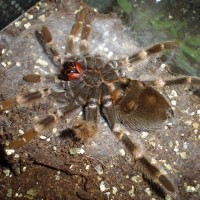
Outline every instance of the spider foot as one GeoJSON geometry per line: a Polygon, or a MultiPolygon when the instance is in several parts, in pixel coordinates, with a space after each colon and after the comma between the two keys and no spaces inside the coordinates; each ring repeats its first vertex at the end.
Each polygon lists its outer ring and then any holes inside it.
{"type": "Polygon", "coordinates": [[[73,127],[75,132],[76,137],[82,140],[88,140],[94,137],[96,133],[96,128],[97,130],[96,124],[91,121],[79,120],[75,122],[73,127]]]}

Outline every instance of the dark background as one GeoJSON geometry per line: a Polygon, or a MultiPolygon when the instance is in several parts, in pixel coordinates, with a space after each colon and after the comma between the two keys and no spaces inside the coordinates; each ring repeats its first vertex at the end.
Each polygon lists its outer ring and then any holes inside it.
{"type": "Polygon", "coordinates": [[[7,26],[7,25],[18,17],[23,13],[34,5],[38,0],[4,0],[0,0],[0,11],[1,9],[0,16],[0,30],[7,26]]]}

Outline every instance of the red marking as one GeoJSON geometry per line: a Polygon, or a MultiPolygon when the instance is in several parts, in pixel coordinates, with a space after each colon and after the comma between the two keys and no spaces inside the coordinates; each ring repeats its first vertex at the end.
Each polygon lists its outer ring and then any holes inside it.
{"type": "Polygon", "coordinates": [[[80,64],[78,62],[74,62],[76,70],[80,73],[82,72],[80,64]]]}
{"type": "Polygon", "coordinates": [[[79,78],[82,74],[82,70],[81,65],[77,62],[66,61],[63,65],[63,68],[61,70],[60,79],[62,79],[68,81],[79,78]]]}
{"type": "MultiPolygon", "coordinates": [[[[78,62],[74,62],[74,64],[75,70],[74,71],[76,70],[78,72],[73,72],[69,73],[68,76],[68,80],[71,80],[76,79],[80,77],[80,73],[82,73],[82,70],[80,64],[78,62]]],[[[72,69],[73,71],[73,68],[72,69]]]]}
{"type": "Polygon", "coordinates": [[[80,77],[80,74],[78,73],[69,73],[68,75],[68,79],[69,81],[75,79],[76,79],[80,77]]]}

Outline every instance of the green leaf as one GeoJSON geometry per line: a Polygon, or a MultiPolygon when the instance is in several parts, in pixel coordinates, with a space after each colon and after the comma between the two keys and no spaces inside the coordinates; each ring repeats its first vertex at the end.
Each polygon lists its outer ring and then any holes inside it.
{"type": "Polygon", "coordinates": [[[131,3],[127,0],[117,0],[118,5],[119,5],[124,12],[129,13],[132,11],[132,7],[131,3]]]}
{"type": "Polygon", "coordinates": [[[199,45],[200,47],[200,37],[196,36],[197,37],[191,37],[186,39],[186,43],[190,44],[191,45],[199,45]]]}
{"type": "Polygon", "coordinates": [[[183,43],[179,43],[179,48],[185,53],[194,59],[198,61],[200,61],[200,54],[199,50],[197,50],[193,48],[191,48],[187,46],[183,43]]]}
{"type": "Polygon", "coordinates": [[[183,69],[184,71],[191,75],[195,76],[197,74],[197,70],[191,66],[191,64],[188,60],[183,53],[179,53],[181,54],[178,56],[177,55],[176,62],[179,68],[183,69]]]}

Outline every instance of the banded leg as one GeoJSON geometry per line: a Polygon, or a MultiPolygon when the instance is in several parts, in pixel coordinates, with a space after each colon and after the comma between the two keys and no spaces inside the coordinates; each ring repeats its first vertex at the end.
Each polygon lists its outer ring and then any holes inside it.
{"type": "Polygon", "coordinates": [[[152,164],[151,163],[148,158],[143,151],[140,146],[137,142],[133,142],[128,136],[126,132],[128,132],[127,131],[121,128],[119,124],[115,124],[113,131],[118,138],[118,139],[122,141],[135,160],[138,167],[138,170],[142,172],[143,173],[145,177],[154,182],[161,185],[166,189],[171,192],[175,192],[175,189],[173,183],[165,176],[167,175],[162,174],[158,167],[152,164]]]}
{"type": "Polygon", "coordinates": [[[93,87],[90,91],[88,101],[88,103],[86,107],[85,120],[78,120],[74,125],[74,129],[76,136],[82,140],[87,140],[91,138],[96,134],[97,126],[96,127],[97,121],[97,115],[98,107],[99,101],[98,103],[99,97],[99,92],[97,87],[93,87]]]}
{"type": "Polygon", "coordinates": [[[80,49],[81,53],[85,54],[88,53],[88,38],[90,34],[91,30],[91,23],[90,16],[86,15],[85,18],[85,23],[83,27],[82,33],[81,34],[80,49]]]}
{"type": "Polygon", "coordinates": [[[23,80],[28,81],[26,82],[34,83],[47,82],[51,83],[56,82],[57,78],[55,75],[46,75],[32,74],[28,74],[23,76],[23,80]]]}
{"type": "Polygon", "coordinates": [[[91,121],[96,124],[97,122],[97,115],[99,104],[99,88],[97,87],[93,87],[90,91],[89,97],[88,99],[88,103],[86,109],[86,119],[87,121],[91,121]]]}
{"type": "Polygon", "coordinates": [[[26,105],[32,103],[38,100],[39,100],[47,95],[48,95],[48,89],[46,88],[44,89],[42,89],[35,92],[28,93],[24,95],[19,95],[15,97],[12,97],[4,101],[1,101],[0,104],[0,111],[4,111],[5,110],[10,109],[18,105],[23,105],[21,106],[26,105]]]}
{"type": "Polygon", "coordinates": [[[85,10],[84,8],[80,8],[80,10],[77,14],[76,19],[76,21],[72,28],[70,33],[67,39],[66,52],[66,54],[73,54],[74,50],[74,46],[76,38],[81,31],[82,29],[83,24],[85,17],[85,10]]]}
{"type": "Polygon", "coordinates": [[[160,44],[155,44],[155,45],[151,47],[146,49],[147,50],[142,50],[137,53],[122,59],[118,60],[118,62],[122,62],[122,64],[127,65],[131,64],[131,63],[139,61],[144,59],[154,54],[161,52],[165,50],[177,48],[178,46],[178,44],[176,42],[172,41],[167,41],[169,42],[158,43],[160,44]]]}
{"type": "Polygon", "coordinates": [[[52,41],[52,36],[49,30],[46,26],[43,26],[41,30],[42,31],[36,31],[35,33],[38,40],[42,46],[44,50],[44,51],[55,65],[57,66],[61,66],[61,60],[60,55],[59,55],[57,50],[56,50],[55,46],[52,41]]]}
{"type": "Polygon", "coordinates": [[[116,116],[112,101],[112,98],[109,92],[109,88],[108,87],[105,83],[102,83],[100,88],[101,94],[101,98],[102,108],[103,108],[102,110],[105,117],[111,130],[113,129],[114,125],[116,122],[116,116]]]}
{"type": "Polygon", "coordinates": [[[31,128],[26,131],[21,137],[6,144],[5,151],[7,153],[9,153],[11,149],[14,150],[15,150],[21,147],[32,140],[34,137],[40,134],[44,131],[47,130],[53,125],[62,117],[75,109],[79,107],[76,103],[73,103],[71,104],[58,109],[57,111],[48,115],[43,119],[39,121],[31,128]]]}
{"type": "Polygon", "coordinates": [[[140,170],[146,177],[154,182],[159,184],[163,186],[166,189],[171,192],[175,192],[174,186],[173,185],[171,181],[163,174],[161,172],[158,167],[157,167],[150,162],[143,151],[138,143],[138,142],[133,141],[128,137],[127,132],[126,130],[122,128],[120,124],[116,123],[116,119],[115,112],[112,102],[111,97],[108,93],[109,92],[105,92],[106,86],[102,86],[104,87],[102,92],[104,93],[102,97],[103,111],[105,118],[106,118],[111,129],[118,139],[124,144],[127,149],[131,154],[135,160],[139,167],[138,170],[140,170]]]}
{"type": "Polygon", "coordinates": [[[147,85],[151,85],[157,87],[161,87],[161,88],[165,86],[175,85],[182,84],[189,84],[193,86],[200,86],[200,79],[199,77],[185,76],[184,77],[180,77],[166,80],[160,79],[149,81],[145,81],[145,83],[149,84],[147,85]]]}
{"type": "Polygon", "coordinates": [[[65,90],[57,88],[59,89],[55,90],[55,88],[43,88],[45,89],[41,89],[35,92],[31,92],[23,95],[17,95],[16,97],[12,97],[4,101],[1,101],[0,104],[0,111],[2,111],[10,109],[18,105],[24,106],[29,105],[40,100],[45,97],[49,95],[56,96],[54,97],[63,96],[65,94],[65,90]]]}

